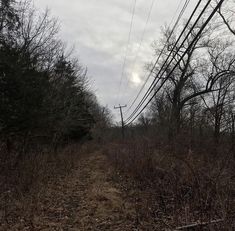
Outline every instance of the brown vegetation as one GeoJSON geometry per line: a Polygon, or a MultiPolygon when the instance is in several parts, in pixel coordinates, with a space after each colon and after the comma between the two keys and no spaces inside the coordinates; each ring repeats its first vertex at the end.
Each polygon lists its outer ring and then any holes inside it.
{"type": "Polygon", "coordinates": [[[134,141],[112,146],[106,151],[117,172],[116,178],[131,195],[136,198],[139,209],[139,221],[140,223],[150,217],[155,225],[161,224],[162,230],[170,229],[171,230],[185,225],[196,224],[204,224],[208,230],[233,230],[235,217],[235,199],[234,195],[235,191],[234,171],[235,163],[231,152],[224,151],[223,155],[208,155],[209,150],[199,152],[191,149],[185,150],[182,147],[173,153],[171,148],[163,144],[152,142],[146,139],[139,138],[134,141]],[[221,221],[210,226],[214,229],[209,229],[210,223],[217,220],[221,221]]]}
{"type": "Polygon", "coordinates": [[[90,144],[88,146],[72,145],[62,149],[56,153],[49,151],[42,151],[35,153],[31,153],[21,161],[19,165],[15,166],[13,161],[1,162],[0,195],[1,195],[0,208],[0,230],[38,230],[36,225],[38,217],[42,216],[51,210],[51,216],[57,216],[55,210],[53,210],[54,203],[61,204],[62,209],[64,206],[63,201],[69,199],[59,190],[65,190],[72,191],[66,193],[72,193],[74,185],[71,185],[69,189],[66,188],[69,179],[74,170],[76,169],[80,159],[85,155],[89,155],[94,149],[94,145],[90,144]],[[60,194],[60,198],[54,198],[59,194],[60,194]]]}
{"type": "Polygon", "coordinates": [[[58,35],[58,25],[56,20],[50,17],[47,10],[41,17],[28,0],[22,2],[7,0],[2,1],[0,7],[0,148],[0,230],[118,230],[122,231],[137,230],[235,230],[235,78],[234,21],[230,20],[232,12],[229,5],[219,8],[217,16],[200,34],[207,18],[206,13],[191,31],[191,23],[188,23],[182,36],[187,36],[184,44],[178,45],[177,40],[178,32],[168,28],[162,30],[162,39],[153,45],[155,56],[160,55],[157,65],[149,64],[154,78],[153,83],[132,114],[124,122],[122,113],[122,130],[112,126],[110,111],[98,103],[94,93],[90,89],[86,71],[75,58],[69,55],[58,35]],[[141,115],[138,112],[145,109],[146,113],[141,115]],[[144,106],[148,97],[152,99],[144,106]],[[118,139],[122,131],[123,139],[118,139]],[[134,123],[139,114],[139,120],[134,123]]]}

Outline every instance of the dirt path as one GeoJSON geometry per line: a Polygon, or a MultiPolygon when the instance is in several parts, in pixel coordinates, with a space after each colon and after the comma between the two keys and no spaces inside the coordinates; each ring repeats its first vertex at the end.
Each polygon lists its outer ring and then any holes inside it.
{"type": "Polygon", "coordinates": [[[80,173],[81,182],[88,187],[83,191],[83,199],[81,202],[80,207],[77,214],[77,222],[73,230],[134,230],[133,223],[135,222],[131,218],[134,212],[131,208],[131,205],[124,201],[123,195],[120,190],[116,187],[112,181],[112,169],[110,169],[105,156],[99,153],[97,153],[92,155],[86,160],[80,173]]]}
{"type": "Polygon", "coordinates": [[[85,231],[87,230],[96,231],[111,230],[113,231],[118,230],[122,231],[135,230],[135,216],[135,209],[133,204],[125,200],[125,196],[118,188],[112,180],[113,172],[105,156],[100,151],[83,157],[76,168],[70,175],[56,180],[56,183],[52,183],[38,201],[37,200],[33,201],[34,207],[27,213],[29,214],[21,217],[18,216],[17,221],[13,227],[6,226],[2,228],[0,224],[0,230],[46,230],[50,231],[57,230],[85,231]]]}

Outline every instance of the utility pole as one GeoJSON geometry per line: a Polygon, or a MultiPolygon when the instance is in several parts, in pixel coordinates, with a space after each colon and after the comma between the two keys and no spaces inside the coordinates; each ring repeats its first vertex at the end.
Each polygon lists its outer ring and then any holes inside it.
{"type": "Polygon", "coordinates": [[[124,129],[125,129],[124,125],[123,114],[122,109],[126,107],[127,107],[127,105],[121,106],[119,103],[119,106],[115,106],[114,109],[119,109],[120,111],[121,120],[122,130],[122,136],[123,140],[125,136],[125,132],[124,129]]]}

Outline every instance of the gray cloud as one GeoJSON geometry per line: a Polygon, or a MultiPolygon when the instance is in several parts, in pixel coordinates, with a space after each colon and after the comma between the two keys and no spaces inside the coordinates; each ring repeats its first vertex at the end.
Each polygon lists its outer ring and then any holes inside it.
{"type": "MultiPolygon", "coordinates": [[[[51,11],[52,15],[58,18],[61,23],[61,37],[70,46],[75,45],[76,51],[80,60],[83,65],[88,67],[88,74],[91,79],[92,86],[96,93],[100,102],[104,105],[108,105],[112,109],[115,103],[127,103],[131,99],[136,95],[145,76],[145,72],[144,65],[152,60],[152,55],[151,44],[154,40],[159,38],[159,33],[161,28],[165,23],[169,23],[173,16],[180,1],[164,0],[156,0],[148,26],[142,47],[140,50],[136,64],[133,70],[133,61],[135,57],[146,20],[148,11],[151,4],[151,0],[137,0],[136,11],[131,38],[131,42],[128,51],[127,63],[121,91],[123,95],[120,99],[120,102],[116,101],[119,85],[121,75],[121,71],[127,42],[131,16],[131,8],[134,0],[68,0],[34,0],[36,7],[44,10],[47,6],[51,11]],[[130,80],[133,76],[139,84],[135,84],[130,80]]],[[[114,114],[118,113],[114,110],[114,114]]]]}

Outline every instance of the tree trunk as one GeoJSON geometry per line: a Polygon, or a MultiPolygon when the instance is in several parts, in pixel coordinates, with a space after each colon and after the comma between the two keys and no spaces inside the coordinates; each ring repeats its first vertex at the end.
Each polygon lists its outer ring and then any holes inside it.
{"type": "Polygon", "coordinates": [[[178,104],[177,103],[172,105],[172,109],[169,127],[169,140],[171,141],[175,139],[177,135],[180,131],[180,127],[181,125],[180,120],[180,116],[181,110],[178,104]]]}
{"type": "Polygon", "coordinates": [[[233,153],[234,151],[234,158],[235,156],[235,116],[232,112],[231,117],[231,122],[232,120],[231,129],[231,146],[232,144],[231,148],[233,153]]]}
{"type": "Polygon", "coordinates": [[[215,116],[214,131],[214,144],[217,146],[220,142],[220,138],[221,122],[221,114],[217,111],[219,111],[218,109],[220,108],[217,108],[216,111],[215,116]]]}

